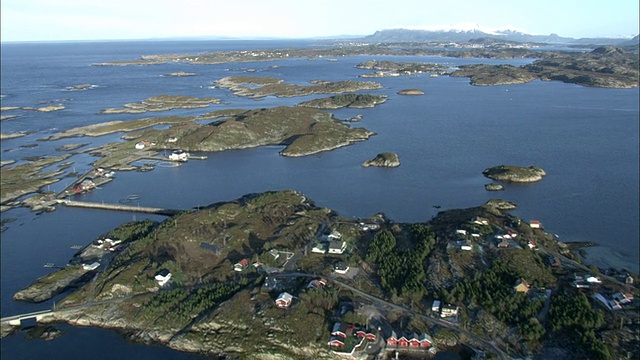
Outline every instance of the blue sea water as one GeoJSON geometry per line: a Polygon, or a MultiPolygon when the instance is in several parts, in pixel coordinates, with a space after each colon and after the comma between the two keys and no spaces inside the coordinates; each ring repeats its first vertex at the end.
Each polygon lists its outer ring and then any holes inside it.
{"type": "MultiPolygon", "coordinates": [[[[134,201],[142,206],[186,208],[234,199],[247,193],[286,189],[298,189],[320,206],[328,207],[347,217],[365,217],[381,212],[397,222],[427,221],[443,209],[478,206],[496,196],[519,204],[513,213],[525,219],[537,219],[564,241],[593,241],[602,245],[588,250],[588,260],[602,266],[616,266],[638,272],[639,199],[638,178],[638,89],[598,89],[557,82],[534,81],[528,84],[487,87],[472,87],[465,78],[421,76],[376,79],[384,88],[370,92],[389,96],[387,102],[372,109],[341,109],[333,112],[338,119],[363,114],[363,119],[351,126],[368,128],[378,134],[366,141],[336,150],[302,158],[284,158],[277,154],[283,147],[273,146],[209,154],[207,160],[191,161],[177,168],[157,168],[151,172],[118,172],[116,180],[84,196],[83,200],[114,203],[134,193],[141,197],[134,201]],[[504,193],[485,192],[482,169],[499,164],[538,165],[549,174],[539,183],[523,185],[506,184],[504,193]],[[398,152],[402,166],[394,169],[363,168],[360,163],[384,151],[398,152]],[[415,87],[425,92],[424,96],[400,96],[397,91],[415,87]]],[[[379,56],[338,57],[336,62],[320,59],[292,59],[268,62],[210,65],[175,64],[115,67],[91,66],[101,62],[136,59],[140,55],[305,46],[314,46],[314,42],[263,41],[259,42],[226,41],[176,42],[133,42],[1,44],[1,106],[37,107],[52,103],[65,105],[66,109],[50,113],[16,110],[2,115],[17,114],[18,118],[1,121],[2,133],[25,131],[27,136],[1,141],[1,159],[21,161],[28,156],[47,156],[65,153],[55,150],[63,144],[88,143],[87,148],[119,140],[121,133],[100,137],[40,141],[44,137],[70,128],[114,120],[129,120],[147,116],[194,115],[223,108],[261,108],[295,104],[317,97],[246,99],[212,86],[214,81],[229,75],[245,75],[282,77],[288,83],[304,84],[311,80],[360,80],[355,65],[369,59],[432,62],[454,66],[471,63],[507,63],[521,66],[532,59],[501,60],[379,56]],[[158,94],[170,94],[221,98],[223,103],[204,109],[179,110],[141,115],[104,115],[99,110],[142,100],[158,94]],[[197,72],[195,77],[162,77],[173,71],[197,72]],[[88,83],[97,87],[82,91],[67,91],[65,87],[88,83]]],[[[45,263],[65,264],[75,251],[70,246],[87,243],[119,224],[145,215],[62,208],[40,216],[21,208],[2,213],[2,219],[16,218],[1,235],[1,316],[50,308],[53,300],[38,305],[14,302],[11,295],[52,270],[41,267],[45,263]]],[[[167,349],[130,344],[106,330],[66,327],[66,335],[48,344],[41,340],[25,340],[23,333],[2,340],[2,353],[10,358],[34,358],[59,348],[66,358],[86,354],[87,349],[77,343],[88,343],[114,350],[105,358],[116,358],[133,351],[141,357],[189,357],[167,349]]],[[[89,170],[94,158],[85,154],[69,158],[79,173],[89,170]]],[[[61,190],[71,179],[50,185],[50,190],[61,190]]]]}

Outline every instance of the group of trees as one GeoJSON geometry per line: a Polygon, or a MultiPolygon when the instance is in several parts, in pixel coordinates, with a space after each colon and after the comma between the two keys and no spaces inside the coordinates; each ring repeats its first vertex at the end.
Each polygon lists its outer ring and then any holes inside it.
{"type": "Polygon", "coordinates": [[[174,325],[181,325],[190,320],[193,316],[216,306],[221,302],[229,298],[239,290],[244,285],[246,285],[246,280],[239,283],[215,284],[211,286],[198,288],[194,290],[188,291],[182,288],[161,292],[154,296],[141,308],[144,313],[152,316],[158,321],[162,321],[170,323],[174,325]]]}
{"type": "Polygon", "coordinates": [[[594,359],[609,359],[612,357],[610,352],[604,341],[595,334],[595,330],[602,326],[604,322],[603,316],[592,308],[588,298],[582,293],[572,296],[564,295],[560,295],[553,297],[549,314],[549,326],[552,331],[556,331],[571,334],[581,348],[586,352],[594,359]]]}
{"type": "Polygon", "coordinates": [[[414,249],[404,250],[399,249],[396,238],[390,230],[384,230],[376,234],[370,246],[366,259],[369,264],[377,264],[377,272],[383,290],[395,296],[400,296],[416,301],[422,298],[427,292],[425,287],[426,273],[424,263],[435,242],[435,238],[432,232],[423,224],[415,224],[409,230],[414,249]]]}
{"type": "Polygon", "coordinates": [[[461,304],[466,303],[472,307],[481,307],[495,316],[501,321],[518,327],[521,336],[527,340],[536,340],[542,337],[546,331],[535,317],[543,304],[542,300],[530,300],[528,296],[523,293],[515,292],[513,288],[519,277],[514,271],[501,261],[496,261],[486,272],[476,272],[473,278],[464,279],[456,284],[450,291],[443,290],[443,297],[447,302],[461,304]]]}

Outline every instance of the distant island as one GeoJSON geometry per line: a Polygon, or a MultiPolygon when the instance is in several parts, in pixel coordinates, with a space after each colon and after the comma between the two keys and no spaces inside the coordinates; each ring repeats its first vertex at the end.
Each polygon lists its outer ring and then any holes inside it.
{"type": "MultiPolygon", "coordinates": [[[[235,200],[186,211],[158,223],[150,220],[129,222],[98,237],[77,253],[65,268],[44,276],[14,295],[15,300],[40,302],[66,290],[69,294],[56,303],[55,310],[41,316],[48,336],[56,333],[55,322],[116,329],[129,339],[211,357],[240,358],[252,357],[323,358],[351,355],[392,356],[397,351],[430,358],[436,352],[467,347],[490,358],[514,358],[526,354],[546,358],[549,351],[588,358],[606,359],[624,355],[637,344],[632,323],[637,314],[637,276],[611,270],[606,275],[594,266],[586,267],[572,248],[545,232],[537,220],[526,221],[498,209],[493,203],[477,207],[443,211],[426,223],[396,223],[379,214],[366,219],[345,219],[330,209],[318,207],[300,192],[287,190],[247,195],[235,200]],[[594,335],[596,331],[609,340],[594,335]]],[[[3,321],[2,337],[16,329],[3,321]]]]}
{"type": "Polygon", "coordinates": [[[483,175],[494,180],[517,183],[525,183],[536,182],[542,180],[543,176],[546,176],[546,172],[541,168],[534,166],[526,167],[507,165],[501,165],[488,168],[482,171],[483,175]]]}
{"type": "MultiPolygon", "coordinates": [[[[144,56],[136,60],[94,64],[104,66],[151,65],[173,62],[196,64],[214,64],[234,62],[263,61],[270,61],[293,58],[307,58],[368,55],[437,56],[460,58],[503,58],[507,59],[524,58],[536,59],[532,64],[517,67],[505,65],[465,65],[456,71],[436,64],[404,63],[371,60],[359,64],[359,68],[372,69],[379,69],[378,72],[365,76],[375,77],[426,72],[436,75],[450,74],[453,76],[470,77],[473,85],[495,85],[525,83],[535,79],[560,81],[585,86],[613,88],[624,88],[637,87],[639,83],[638,56],[638,45],[622,46],[608,45],[597,47],[589,52],[548,51],[536,50],[538,44],[517,44],[487,39],[451,45],[448,41],[435,43],[403,41],[400,37],[394,42],[369,43],[366,47],[356,44],[340,44],[336,47],[306,49],[212,52],[193,55],[156,55],[144,56]]],[[[238,88],[242,96],[260,96],[261,91],[238,88]]],[[[236,87],[240,84],[232,77],[230,83],[222,82],[223,86],[236,87]]],[[[288,92],[301,90],[297,87],[289,86],[288,92]]],[[[276,96],[288,96],[284,93],[276,96]]]]}

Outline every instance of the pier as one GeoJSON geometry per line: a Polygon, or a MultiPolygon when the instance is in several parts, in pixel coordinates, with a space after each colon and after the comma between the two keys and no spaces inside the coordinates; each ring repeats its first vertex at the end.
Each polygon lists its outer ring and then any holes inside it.
{"type": "Polygon", "coordinates": [[[136,212],[169,216],[175,215],[183,211],[183,210],[148,207],[135,206],[119,204],[110,204],[79,201],[60,199],[56,203],[71,207],[75,207],[99,209],[118,211],[136,212]]]}

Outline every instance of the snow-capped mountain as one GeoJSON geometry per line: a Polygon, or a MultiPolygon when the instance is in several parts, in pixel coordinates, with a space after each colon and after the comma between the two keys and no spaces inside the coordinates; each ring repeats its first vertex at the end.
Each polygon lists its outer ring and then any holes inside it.
{"type": "Polygon", "coordinates": [[[532,35],[514,27],[494,28],[483,27],[474,23],[466,23],[446,26],[432,26],[397,28],[377,31],[372,35],[366,36],[363,40],[378,42],[467,42],[481,38],[491,38],[502,41],[513,42],[545,43],[554,44],[582,44],[605,45],[617,44],[629,40],[621,38],[586,38],[578,39],[567,37],[563,37],[556,34],[542,35],[532,35]]]}

